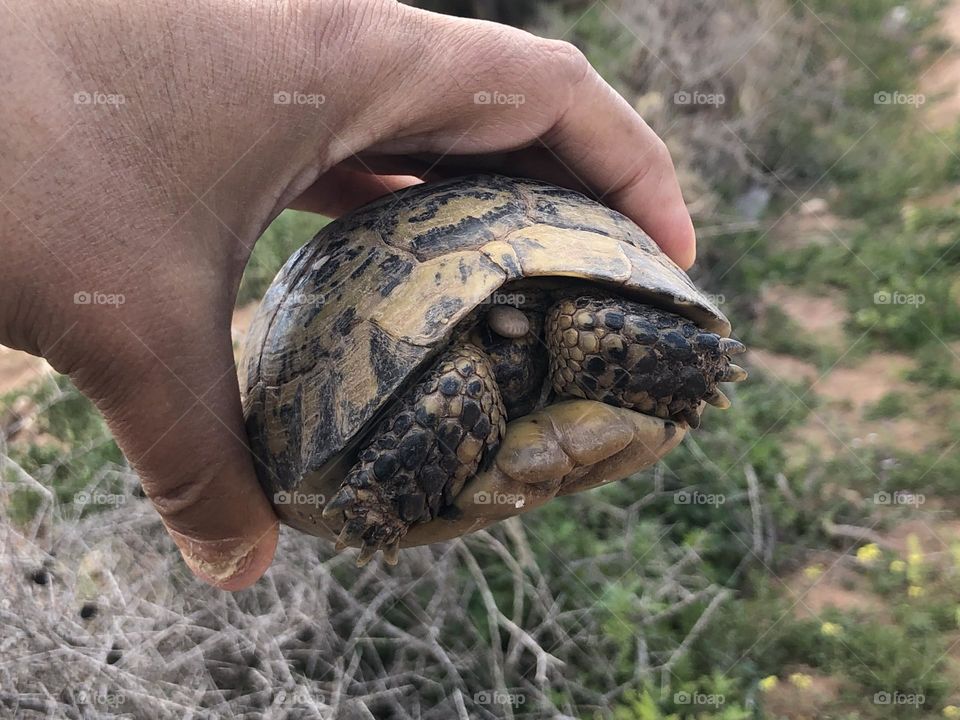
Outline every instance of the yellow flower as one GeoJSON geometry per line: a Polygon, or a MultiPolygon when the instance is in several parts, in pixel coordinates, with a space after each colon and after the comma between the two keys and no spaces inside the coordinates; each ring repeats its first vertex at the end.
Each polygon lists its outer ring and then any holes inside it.
{"type": "Polygon", "coordinates": [[[859,562],[864,565],[871,565],[882,556],[882,553],[878,546],[874,543],[869,543],[857,549],[856,557],[859,562]]]}
{"type": "Polygon", "coordinates": [[[801,673],[792,673],[788,679],[793,685],[800,689],[808,689],[812,684],[812,678],[808,675],[801,673]]]}
{"type": "Polygon", "coordinates": [[[821,576],[823,572],[823,567],[820,565],[813,565],[805,568],[803,572],[805,577],[811,580],[815,580],[821,576]]]}
{"type": "Polygon", "coordinates": [[[824,622],[821,626],[820,631],[824,636],[833,637],[839,636],[843,632],[843,628],[838,624],[830,622],[824,622]]]}
{"type": "Polygon", "coordinates": [[[889,570],[894,573],[902,573],[906,571],[907,567],[906,563],[902,560],[897,559],[890,562],[889,570]]]}
{"type": "Polygon", "coordinates": [[[949,718],[960,718],[960,708],[953,705],[949,705],[944,707],[942,713],[944,717],[949,718]]]}
{"type": "Polygon", "coordinates": [[[775,688],[778,684],[778,678],[774,675],[770,675],[760,680],[759,685],[760,689],[765,692],[769,691],[775,688]]]}
{"type": "Polygon", "coordinates": [[[908,593],[909,597],[914,598],[918,598],[923,596],[925,592],[924,588],[920,586],[916,585],[911,585],[908,589],[908,593]]]}

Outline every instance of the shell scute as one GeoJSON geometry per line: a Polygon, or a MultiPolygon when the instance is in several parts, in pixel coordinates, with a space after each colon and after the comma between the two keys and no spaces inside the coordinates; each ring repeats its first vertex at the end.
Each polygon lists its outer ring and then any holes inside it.
{"type": "Polygon", "coordinates": [[[448,337],[456,323],[506,281],[505,272],[483,253],[472,250],[449,253],[423,262],[414,267],[404,285],[403,297],[378,305],[372,314],[372,321],[389,334],[413,344],[428,346],[448,337]]]}
{"type": "Polygon", "coordinates": [[[426,186],[414,186],[398,193],[394,204],[389,206],[380,219],[379,229],[383,237],[394,246],[410,253],[420,260],[429,260],[451,252],[477,248],[484,243],[491,242],[521,225],[531,223],[524,213],[524,204],[511,182],[496,176],[483,176],[468,184],[455,180],[426,186]]]}
{"type": "Polygon", "coordinates": [[[539,224],[513,233],[507,240],[518,259],[522,274],[526,277],[545,276],[594,277],[621,283],[629,279],[632,271],[631,264],[622,249],[622,243],[613,238],[590,231],[564,229],[549,225],[539,224]]]}

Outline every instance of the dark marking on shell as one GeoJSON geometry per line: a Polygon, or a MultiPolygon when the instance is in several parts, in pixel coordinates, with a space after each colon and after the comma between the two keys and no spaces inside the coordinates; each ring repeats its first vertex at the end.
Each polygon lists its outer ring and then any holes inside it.
{"type": "Polygon", "coordinates": [[[402,344],[375,325],[371,325],[372,330],[370,334],[369,356],[373,365],[378,386],[378,392],[382,394],[392,393],[405,378],[411,353],[409,348],[403,347],[402,344]]]}
{"type": "Polygon", "coordinates": [[[425,318],[428,325],[433,329],[440,325],[446,325],[445,321],[456,314],[464,305],[464,301],[461,297],[453,296],[445,296],[427,310],[425,318]]]}
{"type": "Polygon", "coordinates": [[[414,266],[413,262],[407,258],[397,255],[389,255],[381,261],[378,265],[382,278],[379,290],[381,297],[388,297],[393,291],[397,287],[408,277],[414,266]]]}
{"type": "Polygon", "coordinates": [[[371,250],[361,263],[351,272],[349,276],[351,280],[356,280],[365,274],[373,263],[375,262],[375,249],[371,248],[371,250]]]}
{"type": "Polygon", "coordinates": [[[340,335],[344,336],[348,334],[359,321],[356,318],[356,309],[352,306],[348,306],[339,314],[334,322],[334,328],[340,335]]]}

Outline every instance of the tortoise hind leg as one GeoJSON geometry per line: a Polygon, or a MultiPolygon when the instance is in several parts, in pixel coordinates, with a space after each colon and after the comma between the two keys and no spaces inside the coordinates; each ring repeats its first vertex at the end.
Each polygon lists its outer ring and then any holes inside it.
{"type": "Polygon", "coordinates": [[[553,386],[559,395],[590,399],[699,427],[702,401],[724,409],[731,403],[718,388],[718,382],[745,380],[747,372],[730,361],[730,356],[744,351],[745,347],[734,339],[720,337],[673,313],[624,299],[583,296],[559,301],[548,312],[545,337],[550,353],[550,370],[553,386]]]}
{"type": "Polygon", "coordinates": [[[489,358],[474,345],[464,344],[450,350],[440,359],[432,372],[406,393],[392,415],[381,422],[336,494],[324,509],[324,517],[330,519],[343,518],[344,523],[337,542],[338,551],[349,545],[362,544],[357,564],[364,565],[382,548],[387,562],[395,565],[400,541],[412,524],[434,518],[450,503],[486,457],[491,457],[505,430],[505,411],[489,358]]]}

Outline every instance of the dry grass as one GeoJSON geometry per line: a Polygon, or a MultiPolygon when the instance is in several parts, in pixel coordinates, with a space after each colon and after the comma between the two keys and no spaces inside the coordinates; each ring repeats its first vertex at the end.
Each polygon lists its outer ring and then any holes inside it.
{"type": "MultiPolygon", "coordinates": [[[[231,595],[208,588],[190,576],[148,502],[137,496],[135,478],[127,471],[128,491],[98,498],[111,507],[79,517],[73,506],[55,504],[47,494],[34,523],[26,529],[0,519],[0,582],[6,590],[0,608],[0,705],[18,717],[208,717],[325,718],[329,717],[466,718],[575,717],[591,708],[607,708],[625,688],[664,680],[731,593],[705,581],[698,551],[667,544],[624,561],[651,580],[638,599],[642,624],[652,625],[699,602],[706,608],[686,636],[661,646],[635,635],[635,676],[624,682],[609,659],[616,650],[604,642],[597,624],[618,620],[598,602],[607,581],[602,558],[564,562],[564,573],[547,578],[534,562],[533,540],[517,519],[460,541],[406,552],[398,568],[354,568],[352,554],[334,555],[328,542],[285,531],[274,566],[253,589],[231,595]],[[588,607],[572,606],[557,589],[568,572],[597,591],[598,603],[588,607]],[[564,671],[570,665],[596,668],[589,688],[577,674],[564,671]]],[[[631,536],[640,510],[660,489],[628,508],[610,508],[611,523],[622,524],[624,537],[631,536]]],[[[0,455],[10,482],[0,486],[6,493],[19,485],[37,487],[32,477],[15,471],[8,456],[0,455]]],[[[623,632],[633,632],[638,618],[633,614],[623,632]]],[[[93,499],[101,489],[93,485],[84,492],[93,499]]]]}

